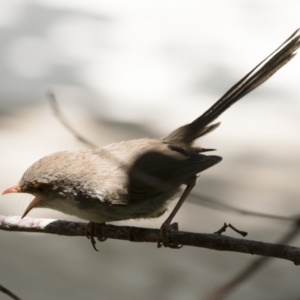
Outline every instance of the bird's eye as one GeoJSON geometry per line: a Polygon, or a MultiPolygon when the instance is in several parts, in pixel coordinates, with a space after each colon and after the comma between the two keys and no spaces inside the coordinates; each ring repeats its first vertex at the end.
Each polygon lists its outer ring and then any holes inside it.
{"type": "Polygon", "coordinates": [[[33,183],[23,188],[29,193],[32,193],[33,194],[37,192],[41,192],[46,191],[44,190],[48,187],[44,183],[34,182],[33,183]]]}

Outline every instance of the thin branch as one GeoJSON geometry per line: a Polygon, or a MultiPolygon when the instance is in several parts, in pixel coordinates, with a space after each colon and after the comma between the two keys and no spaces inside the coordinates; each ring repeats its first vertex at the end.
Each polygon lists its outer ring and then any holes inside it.
{"type": "MultiPolygon", "coordinates": [[[[252,240],[240,239],[214,234],[205,234],[177,231],[171,231],[169,234],[170,243],[174,244],[212,249],[220,251],[227,251],[259,255],[290,260],[296,265],[300,265],[300,248],[284,245],[253,241],[252,240]]],[[[69,236],[86,236],[86,223],[72,222],[49,219],[37,219],[25,218],[21,220],[20,217],[14,217],[0,216],[0,229],[8,231],[32,232],[48,233],[69,236]]],[[[127,240],[133,242],[151,242],[156,244],[159,236],[159,229],[154,229],[125,226],[103,225],[101,232],[101,237],[122,240],[127,240]]]]}
{"type": "Polygon", "coordinates": [[[51,92],[47,92],[46,95],[46,96],[48,99],[55,116],[61,122],[63,126],[65,126],[67,130],[71,132],[75,137],[77,139],[81,142],[87,145],[88,147],[93,148],[97,148],[98,146],[88,140],[80,134],[67,122],[65,118],[62,114],[57,102],[55,95],[51,92]]]}
{"type": "Polygon", "coordinates": [[[0,291],[5,294],[12,298],[12,299],[17,300],[21,300],[21,298],[20,298],[14,294],[9,290],[1,285],[0,286],[0,291]]]}
{"type": "MultiPolygon", "coordinates": [[[[232,279],[228,282],[218,288],[209,295],[203,299],[206,300],[220,300],[224,299],[235,289],[243,282],[250,278],[252,276],[256,274],[260,269],[266,265],[266,263],[270,261],[271,257],[260,257],[251,262],[248,266],[232,279]]],[[[289,243],[299,234],[300,230],[300,221],[294,223],[292,227],[283,237],[279,239],[278,244],[285,244],[289,243]]]]}
{"type": "Polygon", "coordinates": [[[193,198],[196,200],[192,200],[193,203],[201,205],[210,208],[214,210],[227,211],[233,212],[239,214],[257,217],[282,221],[294,222],[298,220],[299,216],[298,215],[290,216],[284,216],[258,212],[239,208],[224,203],[209,196],[201,194],[191,193],[189,198],[193,198]]]}

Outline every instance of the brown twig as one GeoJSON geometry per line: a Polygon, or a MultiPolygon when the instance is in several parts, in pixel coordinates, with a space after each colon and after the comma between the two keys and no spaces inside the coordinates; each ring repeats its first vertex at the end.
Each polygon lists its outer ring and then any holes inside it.
{"type": "Polygon", "coordinates": [[[215,232],[213,233],[219,235],[220,235],[225,232],[227,231],[225,230],[229,227],[228,226],[225,222],[222,227],[218,230],[215,232]]]}
{"type": "Polygon", "coordinates": [[[98,146],[88,140],[80,134],[67,122],[65,118],[62,114],[60,109],[59,108],[55,95],[51,92],[48,92],[47,91],[46,96],[48,99],[52,109],[56,117],[62,124],[62,125],[66,127],[66,129],[70,131],[75,137],[77,139],[81,142],[87,145],[88,147],[93,148],[97,148],[98,146]]]}
{"type": "Polygon", "coordinates": [[[231,224],[229,222],[228,227],[230,228],[236,232],[237,233],[243,236],[244,237],[245,237],[249,234],[247,232],[240,230],[235,227],[231,224]]]}
{"type": "MultiPolygon", "coordinates": [[[[259,255],[290,260],[296,265],[300,265],[300,248],[284,245],[267,243],[249,240],[233,238],[231,237],[213,234],[208,234],[194,233],[179,231],[171,231],[169,234],[170,242],[173,244],[206,248],[221,251],[228,251],[259,255]]],[[[44,219],[37,219],[25,218],[21,220],[20,217],[14,217],[0,216],[0,230],[15,231],[48,233],[69,236],[86,236],[86,223],[72,222],[58,220],[44,219]]],[[[133,242],[148,242],[157,243],[159,235],[159,229],[154,229],[125,226],[103,225],[101,236],[107,238],[123,240],[127,240],[133,242]]]]}
{"type": "Polygon", "coordinates": [[[225,232],[228,227],[230,228],[237,233],[243,236],[244,237],[248,235],[248,233],[244,231],[242,231],[236,228],[231,224],[230,223],[228,224],[224,223],[224,225],[217,231],[213,233],[216,234],[220,235],[225,232]]]}

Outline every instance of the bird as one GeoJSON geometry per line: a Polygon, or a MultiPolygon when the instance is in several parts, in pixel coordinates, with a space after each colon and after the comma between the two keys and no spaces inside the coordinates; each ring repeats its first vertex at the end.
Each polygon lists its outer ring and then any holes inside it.
{"type": "Polygon", "coordinates": [[[157,245],[174,248],[180,247],[169,241],[169,232],[178,229],[177,223],[171,223],[174,217],[196,184],[197,179],[200,173],[217,164],[223,159],[219,156],[205,154],[215,149],[205,148],[195,145],[197,139],[215,130],[220,123],[211,123],[233,104],[263,83],[294,57],[300,45],[300,29],[297,29],[286,41],[225,93],[220,99],[201,115],[190,123],[178,128],[163,138],[147,138],[135,139],[112,144],[94,149],[84,149],[76,151],[62,151],[45,156],[36,162],[26,170],[18,184],[4,191],[3,195],[11,193],[27,193],[35,196],[22,215],[22,219],[34,208],[49,208],[66,214],[75,216],[88,221],[87,230],[87,235],[91,240],[93,247],[97,251],[95,238],[97,226],[108,222],[133,219],[157,218],[166,212],[170,203],[179,198],[173,210],[161,226],[157,245]]]}

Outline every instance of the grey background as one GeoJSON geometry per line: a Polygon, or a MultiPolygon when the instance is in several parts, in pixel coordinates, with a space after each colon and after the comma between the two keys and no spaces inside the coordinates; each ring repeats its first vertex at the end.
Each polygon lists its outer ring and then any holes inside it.
{"type": "MultiPolygon", "coordinates": [[[[99,146],[132,138],[164,136],[175,128],[196,118],[225,92],[232,85],[283,42],[299,25],[300,2],[291,1],[100,1],[23,1],[1,0],[0,5],[0,191],[16,184],[28,166],[43,156],[60,150],[84,148],[54,117],[45,98],[45,92],[50,89],[55,92],[65,115],[73,126],[99,146]]],[[[0,232],[1,245],[0,264],[0,283],[13,291],[23,299],[200,299],[243,269],[254,258],[248,255],[184,247],[180,250],[159,249],[153,244],[139,244],[110,240],[98,245],[100,251],[96,253],[85,238],[72,238],[39,234],[0,232]]],[[[202,174],[195,191],[236,207],[274,214],[289,215],[299,214],[300,86],[300,60],[298,56],[281,70],[269,81],[219,118],[223,125],[218,130],[201,140],[201,145],[218,149],[217,153],[225,158],[222,163],[202,174]]],[[[230,222],[239,228],[249,232],[249,239],[274,242],[289,229],[289,224],[213,210],[203,207],[200,200],[189,199],[176,217],[182,230],[198,232],[213,232],[225,222],[230,222]]],[[[238,288],[228,299],[299,299],[299,268],[286,261],[274,260],[255,276],[238,288]]],[[[0,200],[0,214],[21,215],[31,199],[29,195],[4,195],[0,200]]],[[[37,209],[30,213],[30,217],[76,219],[53,211],[37,209]]],[[[158,228],[166,216],[155,220],[119,222],[123,224],[158,228]]],[[[300,246],[299,238],[292,245],[300,246]]],[[[237,236],[229,230],[228,235],[237,236]]]]}

